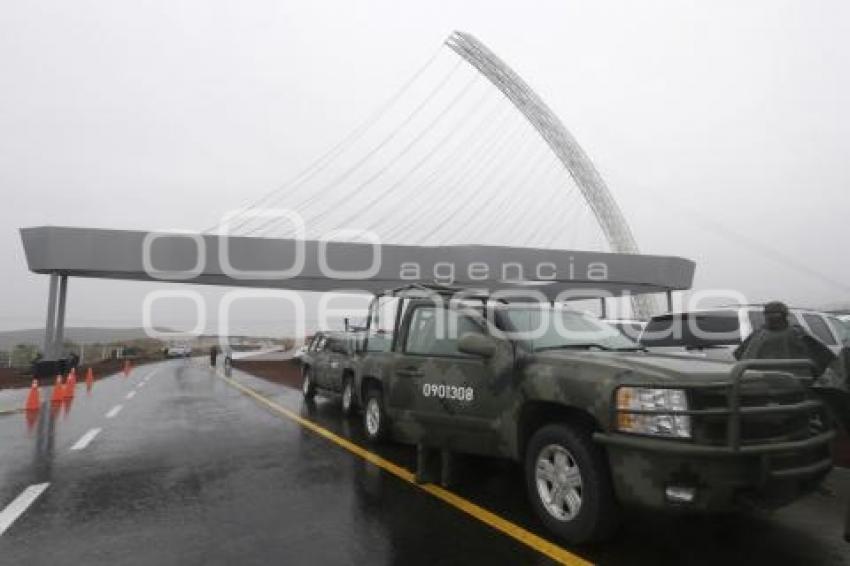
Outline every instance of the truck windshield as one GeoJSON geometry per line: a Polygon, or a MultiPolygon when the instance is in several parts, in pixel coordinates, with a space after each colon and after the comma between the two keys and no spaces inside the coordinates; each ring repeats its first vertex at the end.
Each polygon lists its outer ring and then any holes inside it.
{"type": "Polygon", "coordinates": [[[511,327],[508,332],[512,338],[534,351],[564,348],[589,348],[596,347],[607,350],[630,350],[641,349],[638,345],[610,326],[588,314],[575,311],[535,307],[511,307],[504,310],[511,327]]]}
{"type": "Polygon", "coordinates": [[[830,319],[833,323],[839,333],[839,338],[842,343],[846,344],[850,343],[850,318],[847,319],[843,318],[835,318],[831,317],[830,319]]]}

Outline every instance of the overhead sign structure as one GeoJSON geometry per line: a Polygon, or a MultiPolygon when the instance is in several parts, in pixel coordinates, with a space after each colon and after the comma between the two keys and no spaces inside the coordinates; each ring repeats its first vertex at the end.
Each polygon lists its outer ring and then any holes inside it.
{"type": "Polygon", "coordinates": [[[194,233],[168,233],[64,227],[34,227],[20,230],[29,269],[36,273],[81,277],[315,291],[347,291],[373,293],[412,283],[434,283],[524,294],[533,289],[550,301],[578,288],[590,296],[618,296],[688,289],[692,285],[695,263],[679,257],[475,245],[421,246],[339,241],[303,240],[210,235],[194,233]]]}
{"type": "Polygon", "coordinates": [[[375,293],[414,283],[464,287],[500,293],[502,298],[557,301],[594,297],[610,297],[665,292],[691,288],[695,266],[691,260],[675,257],[474,245],[444,246],[383,245],[373,242],[279,239],[185,233],[172,233],[48,226],[20,229],[28,267],[32,272],[51,275],[42,366],[35,371],[48,375],[55,374],[61,361],[68,277],[78,277],[326,292],[375,293]]]}

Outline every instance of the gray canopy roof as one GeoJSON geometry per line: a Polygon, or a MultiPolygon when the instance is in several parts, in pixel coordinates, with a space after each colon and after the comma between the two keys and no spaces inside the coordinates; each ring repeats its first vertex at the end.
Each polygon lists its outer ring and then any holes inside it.
{"type": "Polygon", "coordinates": [[[606,293],[615,296],[691,288],[695,266],[693,261],[677,257],[475,245],[441,246],[437,247],[388,244],[376,247],[368,243],[281,239],[118,230],[47,226],[20,229],[29,269],[37,273],[83,277],[315,291],[356,291],[372,293],[412,283],[435,283],[500,291],[534,289],[551,300],[564,291],[583,290],[594,296],[606,293]]]}

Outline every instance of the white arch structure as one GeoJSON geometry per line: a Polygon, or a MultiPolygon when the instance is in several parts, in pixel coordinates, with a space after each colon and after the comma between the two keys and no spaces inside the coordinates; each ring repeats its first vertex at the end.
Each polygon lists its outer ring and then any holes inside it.
{"type": "MultiPolygon", "coordinates": [[[[639,249],[626,220],[604,181],[586,154],[558,117],[518,74],[481,42],[469,33],[456,31],[445,41],[446,45],[475,68],[506,96],[509,100],[535,128],[567,170],[577,185],[603,232],[613,253],[639,254],[639,249]]],[[[651,316],[655,310],[655,304],[651,297],[638,296],[632,298],[634,314],[642,319],[651,316]]]]}

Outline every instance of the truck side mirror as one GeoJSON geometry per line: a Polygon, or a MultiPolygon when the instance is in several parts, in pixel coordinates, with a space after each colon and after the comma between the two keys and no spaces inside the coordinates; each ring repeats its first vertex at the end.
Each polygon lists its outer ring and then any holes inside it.
{"type": "Polygon", "coordinates": [[[460,338],[458,342],[458,350],[462,353],[487,358],[492,357],[496,351],[496,345],[491,337],[474,333],[465,333],[460,338]]]}

